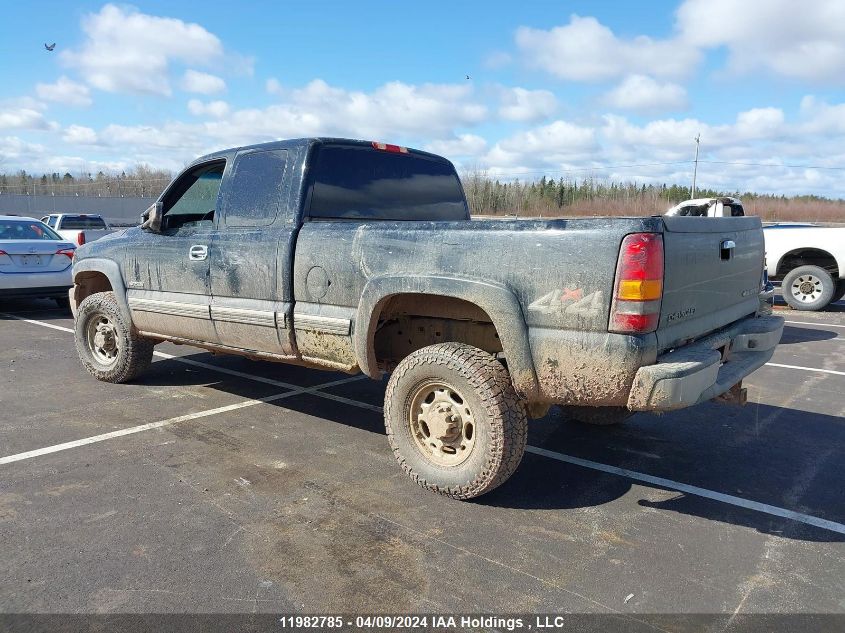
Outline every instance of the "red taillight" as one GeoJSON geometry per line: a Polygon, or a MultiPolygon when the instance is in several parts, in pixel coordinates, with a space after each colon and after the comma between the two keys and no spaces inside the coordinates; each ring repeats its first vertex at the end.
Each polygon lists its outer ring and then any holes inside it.
{"type": "Polygon", "coordinates": [[[85,235],[84,231],[79,231],[77,235],[76,243],[80,246],[85,244],[85,235]]]}
{"type": "Polygon", "coordinates": [[[61,249],[57,250],[55,254],[68,256],[67,257],[72,260],[74,255],[75,249],[71,248],[63,248],[65,249],[61,249]]]}
{"type": "Polygon", "coordinates": [[[381,143],[373,141],[371,144],[374,149],[395,153],[408,153],[408,149],[406,147],[390,144],[381,143]]]}
{"type": "Polygon", "coordinates": [[[663,286],[664,264],[662,235],[655,233],[636,233],[625,236],[621,244],[616,273],[613,302],[611,308],[609,331],[623,333],[646,333],[654,331],[658,325],[663,286]]]}

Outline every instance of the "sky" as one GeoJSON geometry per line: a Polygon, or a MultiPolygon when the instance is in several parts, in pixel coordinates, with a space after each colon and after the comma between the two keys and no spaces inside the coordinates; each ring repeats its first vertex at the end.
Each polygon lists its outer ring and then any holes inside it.
{"type": "Polygon", "coordinates": [[[845,5],[841,0],[699,0],[632,2],[498,1],[405,2],[384,0],[277,2],[53,2],[6,3],[0,30],[0,172],[117,172],[141,164],[177,171],[198,155],[226,147],[303,136],[340,136],[395,143],[443,154],[464,171],[482,172],[501,179],[592,178],[651,183],[691,183],[696,135],[701,137],[698,186],[723,190],[845,198],[845,5]]]}

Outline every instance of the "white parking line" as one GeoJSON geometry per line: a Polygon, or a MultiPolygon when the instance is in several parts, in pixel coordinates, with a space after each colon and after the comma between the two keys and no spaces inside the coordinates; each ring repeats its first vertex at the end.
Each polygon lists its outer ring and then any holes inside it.
{"type": "Polygon", "coordinates": [[[826,369],[806,367],[775,363],[766,363],[767,366],[791,369],[796,370],[816,372],[821,372],[830,374],[839,375],[845,376],[845,371],[841,371],[826,369]]]}
{"type": "Polygon", "coordinates": [[[310,393],[318,389],[334,386],[358,379],[358,376],[350,378],[337,380],[309,387],[299,388],[283,393],[256,399],[252,399],[233,404],[184,415],[168,419],[119,430],[34,450],[7,456],[0,458],[0,465],[11,463],[91,444],[167,426],[178,423],[228,412],[264,403],[273,402],[299,395],[310,393]]]}
{"type": "MultiPolygon", "coordinates": [[[[845,525],[817,517],[707,489],[610,465],[583,459],[529,445],[525,451],[548,458],[674,490],[774,516],[788,519],[845,535],[845,525]]],[[[309,393],[315,396],[374,411],[382,412],[382,407],[323,392],[321,389],[362,378],[362,376],[354,376],[349,378],[305,388],[297,387],[292,391],[263,399],[249,401],[200,413],[106,434],[0,459],[0,464],[16,461],[69,448],[162,426],[194,417],[200,417],[273,400],[309,393]]],[[[157,356],[252,380],[283,386],[287,384],[257,376],[163,353],[155,352],[157,356]]],[[[765,365],[804,371],[815,371],[840,375],[845,375],[840,371],[772,363],[765,365]]],[[[43,322],[7,315],[29,323],[69,332],[74,330],[43,322]]]]}
{"type": "Polygon", "coordinates": [[[841,534],[845,534],[845,524],[835,522],[763,503],[757,502],[726,494],[622,468],[579,458],[532,446],[527,446],[526,451],[541,456],[563,462],[624,477],[656,486],[674,490],[774,516],[788,519],[841,534]]]}
{"type": "Polygon", "coordinates": [[[790,324],[807,325],[822,326],[845,329],[845,325],[841,325],[831,324],[823,322],[810,322],[792,321],[786,320],[785,323],[790,324]]]}
{"type": "Polygon", "coordinates": [[[159,428],[181,422],[205,417],[256,405],[261,403],[274,401],[294,394],[289,393],[279,394],[259,399],[249,400],[234,404],[176,417],[160,421],[137,426],[38,449],[8,456],[0,457],[0,465],[11,463],[91,444],[148,430],[159,428]]]}
{"type": "Polygon", "coordinates": [[[48,328],[71,333],[74,333],[74,329],[49,323],[17,316],[15,314],[7,313],[0,313],[0,315],[32,324],[42,326],[48,328]]]}

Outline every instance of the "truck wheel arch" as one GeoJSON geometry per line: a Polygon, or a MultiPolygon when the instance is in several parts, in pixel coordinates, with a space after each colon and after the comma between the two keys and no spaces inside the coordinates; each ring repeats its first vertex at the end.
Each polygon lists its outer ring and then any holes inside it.
{"type": "Polygon", "coordinates": [[[797,248],[784,253],[776,263],[773,276],[782,278],[793,269],[799,266],[806,265],[815,265],[825,269],[835,277],[839,277],[843,270],[843,266],[838,262],[833,254],[821,248],[808,247],[806,248],[797,248]]]}
{"type": "Polygon", "coordinates": [[[126,298],[126,289],[117,263],[107,259],[91,258],[76,262],[73,267],[74,295],[74,303],[77,307],[86,297],[92,294],[111,290],[114,294],[119,308],[127,323],[132,323],[131,313],[126,298]]]}
{"type": "Polygon", "coordinates": [[[373,378],[380,378],[382,373],[378,366],[375,348],[375,335],[382,310],[389,300],[400,295],[419,294],[453,298],[475,305],[489,316],[498,334],[515,389],[523,397],[529,399],[538,392],[538,384],[531,353],[527,326],[518,300],[511,290],[504,286],[470,279],[440,276],[377,276],[369,280],[363,290],[355,322],[354,339],[355,352],[362,372],[373,378]]]}

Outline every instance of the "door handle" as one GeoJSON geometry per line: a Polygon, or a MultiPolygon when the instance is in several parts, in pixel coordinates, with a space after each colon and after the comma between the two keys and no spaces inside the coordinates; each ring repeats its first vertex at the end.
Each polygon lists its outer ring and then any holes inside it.
{"type": "Polygon", "coordinates": [[[192,261],[202,261],[206,259],[208,254],[208,247],[205,245],[191,245],[189,252],[189,259],[192,261]]]}

